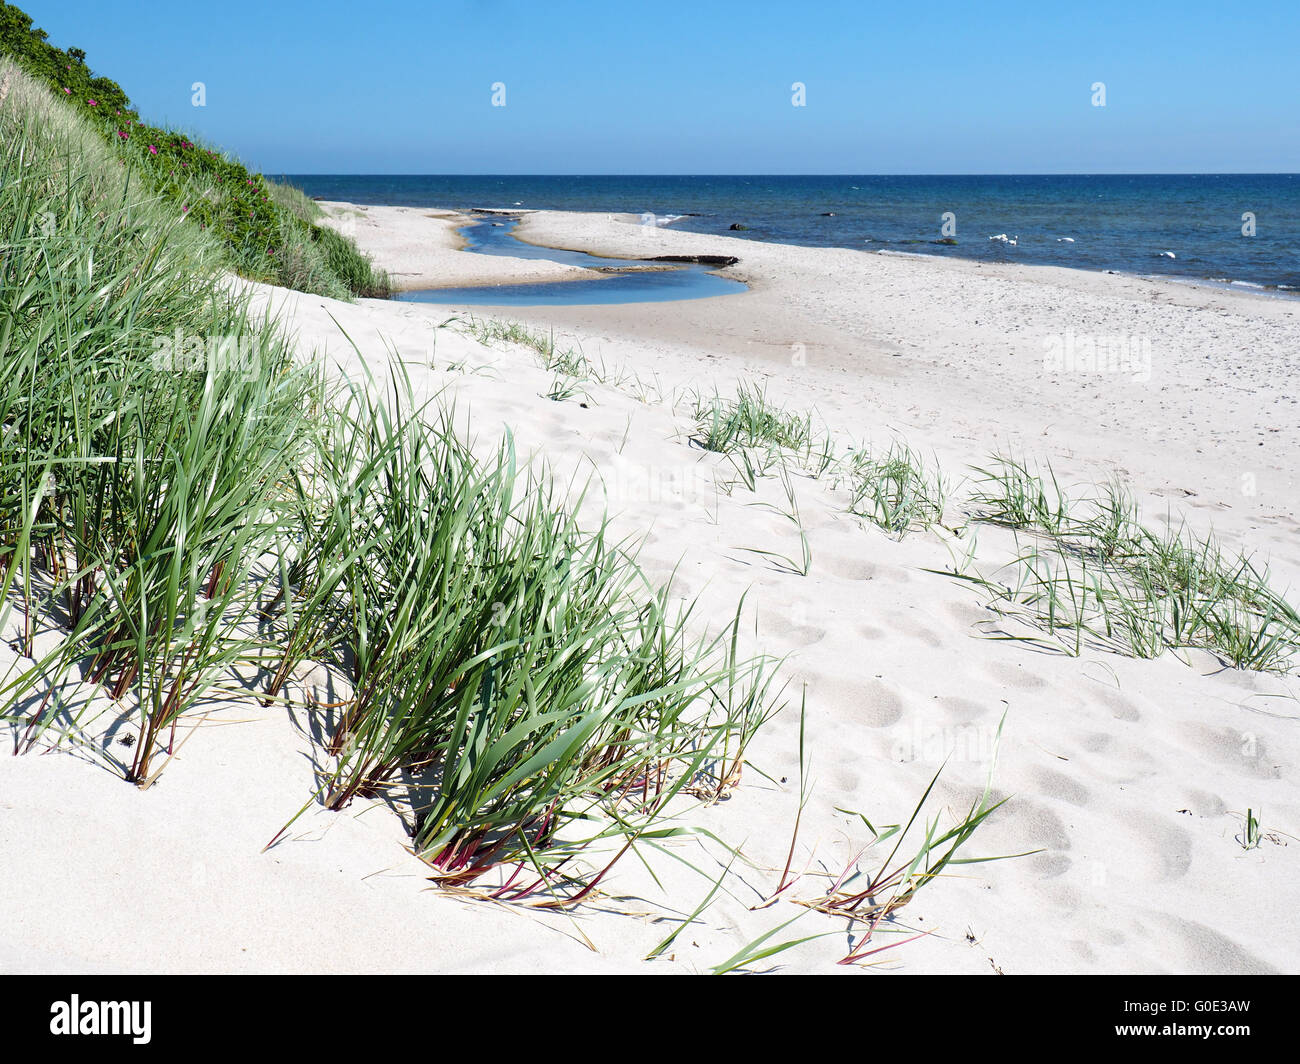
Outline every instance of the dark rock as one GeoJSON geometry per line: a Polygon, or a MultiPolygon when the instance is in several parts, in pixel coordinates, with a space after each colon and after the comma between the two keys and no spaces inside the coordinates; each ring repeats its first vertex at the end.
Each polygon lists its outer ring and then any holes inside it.
{"type": "Polygon", "coordinates": [[[739,258],[732,256],[706,255],[665,255],[650,258],[642,261],[659,262],[672,262],[708,265],[722,267],[730,266],[739,262],[739,258]]]}
{"type": "Polygon", "coordinates": [[[743,231],[748,229],[748,227],[741,223],[733,223],[728,227],[732,231],[743,231]]]}

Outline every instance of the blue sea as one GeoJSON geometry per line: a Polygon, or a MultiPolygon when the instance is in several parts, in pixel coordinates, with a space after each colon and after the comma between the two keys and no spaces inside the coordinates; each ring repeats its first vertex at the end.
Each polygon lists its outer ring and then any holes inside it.
{"type": "Polygon", "coordinates": [[[376,205],[550,209],[638,213],[677,229],[800,245],[895,250],[987,261],[1028,263],[1212,281],[1300,294],[1300,175],[1215,175],[791,176],[501,176],[287,175],[287,179],[314,197],[376,205]],[[950,214],[956,231],[943,229],[944,215],[950,214]],[[956,244],[937,243],[950,232],[956,244]]]}

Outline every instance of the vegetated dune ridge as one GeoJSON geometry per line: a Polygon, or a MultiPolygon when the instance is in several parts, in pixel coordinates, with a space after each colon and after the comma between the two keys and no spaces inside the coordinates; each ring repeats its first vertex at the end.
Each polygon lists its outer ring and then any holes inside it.
{"type": "MultiPolygon", "coordinates": [[[[990,449],[1052,464],[1061,485],[1077,498],[1116,472],[1129,480],[1149,526],[1166,515],[1271,558],[1274,584],[1285,589],[1300,571],[1295,538],[1294,393],[1285,371],[1299,331],[1292,305],[1144,280],[774,246],[631,227],[617,218],[537,213],[520,227],[529,239],[606,254],[736,253],[749,294],[677,305],[502,311],[584,354],[556,401],[558,375],[524,345],[475,340],[467,314],[444,307],[332,300],[254,285],[256,306],[273,309],[296,334],[297,351],[358,379],[401,357],[421,395],[438,394],[485,453],[506,430],[562,484],[589,486],[579,511],[591,522],[607,509],[616,535],[642,537],[641,564],[720,627],[745,596],[746,641],[786,659],[791,706],[757,735],[741,785],[728,801],[684,814],[745,852],[714,902],[655,963],[641,961],[706,895],[726,856],[702,836],[670,845],[700,870],[646,848],[662,890],[635,859],[618,864],[601,898],[567,916],[475,903],[425,890],[428,867],[405,853],[402,821],[380,800],[358,800],[341,814],[310,811],[273,850],[260,850],[315,787],[307,715],[240,702],[203,717],[157,784],[144,792],[64,753],[6,759],[0,778],[0,839],[10,895],[43,899],[12,918],[0,943],[4,970],[293,971],[704,971],[801,911],[871,836],[856,812],[878,827],[903,822],[944,761],[928,814],[965,811],[984,789],[999,721],[1006,717],[993,788],[1008,799],[962,850],[963,857],[1038,852],[1014,860],[951,867],[875,935],[875,945],[933,932],[874,957],[912,972],[1293,971],[1297,964],[1297,828],[1295,678],[1225,668],[1204,650],[1140,660],[1091,648],[1071,657],[1038,644],[985,638],[989,631],[1032,636],[1033,626],[998,621],[970,585],[925,570],[951,567],[971,549],[989,573],[1021,552],[1030,537],[969,519],[970,464],[987,466],[990,449]],[[897,436],[954,481],[942,522],[898,538],[845,511],[853,499],[842,475],[804,476],[794,458],[747,483],[743,460],[701,449],[691,389],[730,396],[738,380],[765,382],[770,400],[815,412],[840,447],[868,443],[881,454],[897,436]],[[1044,339],[1062,333],[1146,335],[1153,351],[1149,382],[1121,373],[1043,372],[1044,339]],[[806,690],[807,799],[792,868],[803,875],[773,906],[758,908],[780,882],[799,803],[800,691],[806,690]],[[1262,818],[1259,846],[1240,843],[1247,807],[1262,818]]],[[[851,948],[844,921],[810,911],[776,939],[828,933],[754,967],[827,972],[851,948]]],[[[462,279],[387,260],[360,225],[353,235],[382,268],[465,284],[483,264],[466,253],[462,279]]],[[[893,842],[872,849],[863,863],[883,860],[893,842]]]]}

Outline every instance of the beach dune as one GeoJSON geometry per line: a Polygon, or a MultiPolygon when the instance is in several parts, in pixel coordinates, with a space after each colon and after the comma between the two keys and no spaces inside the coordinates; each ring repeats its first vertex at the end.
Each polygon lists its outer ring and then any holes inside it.
{"type": "MultiPolygon", "coordinates": [[[[617,257],[731,255],[748,292],[675,304],[473,308],[474,317],[519,321],[604,369],[562,402],[547,397],[555,377],[528,346],[476,339],[465,307],[365,300],[352,304],[255,285],[256,299],[296,331],[299,354],[358,379],[402,358],[420,395],[438,395],[482,449],[510,430],[521,455],[544,463],[591,522],[608,513],[614,533],[641,541],[641,565],[716,628],[744,601],[745,642],[782,659],[789,704],[755,739],[741,786],[725,802],[692,810],[687,819],[744,850],[729,886],[658,961],[642,960],[706,895],[726,859],[703,835],[673,844],[683,861],[646,849],[661,885],[636,861],[619,864],[602,898],[569,916],[508,909],[431,890],[397,813],[381,800],[358,801],[342,813],[312,812],[275,848],[261,849],[311,792],[316,748],[297,720],[238,701],[201,719],[159,784],[142,792],[66,753],[7,759],[0,771],[0,841],[8,896],[25,899],[0,936],[4,971],[705,971],[792,916],[789,937],[826,933],[765,963],[786,971],[831,972],[859,929],[794,904],[815,897],[871,838],[864,824],[904,824],[931,779],[942,770],[927,814],[949,824],[984,793],[1006,799],[961,854],[1009,859],[950,867],[878,933],[878,944],[924,935],[874,958],[912,972],[1260,972],[1300,970],[1300,718],[1296,677],[1236,670],[1200,650],[1142,660],[1087,647],[1077,656],[991,635],[1013,633],[966,584],[939,574],[969,552],[993,570],[1021,548],[1012,531],[976,522],[961,501],[992,451],[1047,463],[1072,494],[1118,477],[1130,486],[1146,524],[1206,533],[1269,562],[1275,587],[1300,588],[1299,302],[1179,283],[1076,271],[780,245],[638,225],[628,216],[541,211],[524,214],[516,234],[531,243],[617,257]],[[845,487],[830,476],[759,477],[751,489],[730,459],[692,444],[691,391],[732,393],[739,381],[759,382],[774,401],[812,414],[842,450],[904,442],[951,481],[945,520],[900,538],[848,513],[845,487]],[[799,809],[801,779],[809,791],[791,865],[797,884],[773,906],[799,809]],[[1259,816],[1262,839],[1244,838],[1247,809],[1259,816]],[[1124,353],[1098,368],[1097,347],[1124,353]],[[800,772],[801,698],[807,752],[800,772]]],[[[325,204],[329,216],[405,288],[591,278],[579,267],[461,251],[458,212],[325,204]]]]}

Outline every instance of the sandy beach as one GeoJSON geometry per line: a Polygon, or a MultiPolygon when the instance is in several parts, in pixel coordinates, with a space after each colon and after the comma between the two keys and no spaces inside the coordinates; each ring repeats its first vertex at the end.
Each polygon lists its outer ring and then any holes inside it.
{"type": "MultiPolygon", "coordinates": [[[[782,659],[789,705],[754,740],[743,781],[726,801],[685,811],[682,824],[707,829],[744,853],[716,899],[658,960],[642,959],[708,895],[728,858],[701,834],[616,868],[595,902],[553,914],[433,890],[397,810],[380,799],[358,800],[338,814],[315,807],[277,847],[261,850],[310,795],[320,750],[303,718],[241,699],[200,718],[160,782],[141,792],[66,750],[6,759],[0,774],[0,845],[7,893],[27,900],[0,937],[3,971],[705,972],[788,919],[799,918],[781,937],[818,936],[755,968],[830,974],[858,931],[796,903],[816,896],[871,837],[862,824],[904,824],[933,776],[944,768],[925,814],[946,824],[980,798],[988,777],[1003,804],[961,852],[963,857],[1027,856],[951,867],[908,905],[876,943],[921,937],[871,958],[890,970],[912,973],[1300,972],[1300,707],[1297,677],[1233,669],[1201,650],[1141,660],[1088,647],[1077,657],[991,636],[1008,631],[965,583],[937,574],[968,553],[991,573],[1018,553],[1015,534],[964,515],[963,492],[993,451],[1047,463],[1072,494],[1119,477],[1131,488],[1146,524],[1189,528],[1267,561],[1274,585],[1300,598],[1300,380],[1300,301],[1129,276],[763,243],[642,225],[635,215],[524,212],[516,235],[534,244],[616,257],[735,255],[725,274],[749,284],[743,294],[665,304],[484,308],[370,300],[344,302],[256,284],[256,299],[295,332],[298,352],[356,380],[401,358],[421,395],[438,396],[485,452],[507,431],[594,522],[607,513],[618,536],[642,539],[641,564],[715,628],[729,621],[743,595],[746,643],[782,659]],[[904,441],[951,480],[946,521],[898,538],[846,512],[845,487],[828,476],[758,477],[751,491],[727,457],[692,446],[691,390],[733,392],[738,381],[760,382],[780,404],[810,412],[842,449],[904,441]],[[469,319],[521,322],[604,369],[562,402],[546,398],[555,378],[527,346],[474,339],[469,319]],[[1066,339],[1132,337],[1150,358],[1109,371],[1049,364],[1066,339]],[[806,693],[806,804],[791,866],[801,879],[773,904],[800,805],[800,696],[806,693]],[[1240,841],[1248,808],[1259,817],[1263,840],[1249,849],[1240,841]]],[[[472,220],[452,210],[323,204],[331,219],[405,289],[598,278],[580,267],[464,252],[457,230],[472,220]]]]}

